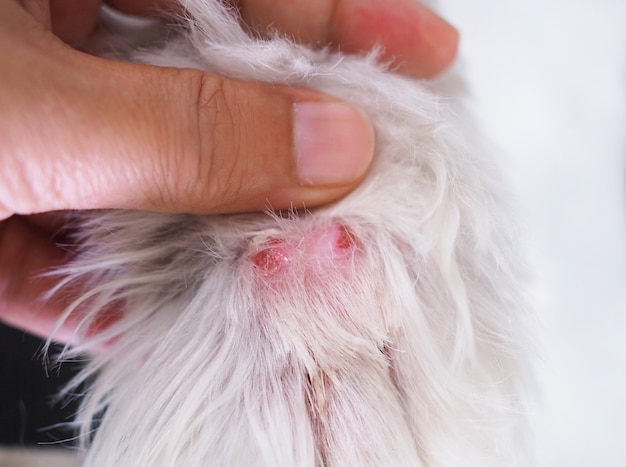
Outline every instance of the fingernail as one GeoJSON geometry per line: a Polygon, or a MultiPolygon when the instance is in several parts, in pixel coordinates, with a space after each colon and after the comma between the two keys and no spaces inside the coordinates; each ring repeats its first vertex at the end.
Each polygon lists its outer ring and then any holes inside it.
{"type": "Polygon", "coordinates": [[[298,174],[302,185],[342,185],[352,182],[364,174],[372,161],[374,150],[374,142],[373,129],[369,121],[363,113],[345,104],[337,102],[317,102],[307,101],[294,104],[295,122],[294,136],[298,174]]]}

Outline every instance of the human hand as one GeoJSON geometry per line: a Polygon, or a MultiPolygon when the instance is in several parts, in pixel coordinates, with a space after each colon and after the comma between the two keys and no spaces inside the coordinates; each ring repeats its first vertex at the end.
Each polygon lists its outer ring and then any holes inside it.
{"type": "MultiPolygon", "coordinates": [[[[55,284],[40,274],[66,262],[66,252],[56,247],[54,237],[62,217],[53,212],[76,209],[118,208],[173,212],[216,213],[319,205],[345,195],[362,180],[373,154],[371,125],[360,112],[317,92],[233,81],[201,71],[168,69],[110,61],[85,54],[67,45],[79,45],[90,36],[96,23],[101,0],[0,0],[0,162],[0,225],[0,319],[31,332],[47,337],[67,301],[43,305],[37,299],[55,284]],[[333,141],[333,147],[325,146],[325,157],[311,144],[303,145],[297,135],[306,134],[311,141],[333,141]]],[[[457,32],[424,7],[409,0],[289,0],[239,0],[243,19],[261,31],[270,24],[306,43],[331,43],[347,52],[365,51],[378,41],[384,45],[388,59],[393,59],[403,73],[429,78],[450,64],[456,51],[457,32]]],[[[126,12],[146,14],[155,6],[154,0],[115,1],[108,2],[126,12]]]]}

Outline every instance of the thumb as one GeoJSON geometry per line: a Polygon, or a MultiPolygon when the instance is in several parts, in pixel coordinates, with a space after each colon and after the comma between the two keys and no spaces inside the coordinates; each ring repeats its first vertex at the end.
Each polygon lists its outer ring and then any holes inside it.
{"type": "Polygon", "coordinates": [[[0,77],[10,82],[1,84],[0,108],[15,109],[12,115],[0,115],[0,139],[8,144],[0,155],[4,169],[0,175],[0,197],[0,217],[64,209],[122,208],[175,212],[214,213],[313,206],[332,201],[353,189],[365,173],[373,155],[373,130],[362,112],[313,91],[231,80],[209,73],[114,62],[87,55],[59,45],[52,54],[45,54],[23,45],[12,49],[5,65],[11,68],[0,77]]]}

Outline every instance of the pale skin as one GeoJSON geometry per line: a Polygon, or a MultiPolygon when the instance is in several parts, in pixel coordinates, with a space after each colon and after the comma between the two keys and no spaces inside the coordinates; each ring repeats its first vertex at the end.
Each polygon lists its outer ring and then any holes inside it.
{"type": "MultiPolygon", "coordinates": [[[[317,92],[234,81],[202,71],[167,69],[105,60],[79,51],[96,27],[101,0],[0,0],[0,253],[0,320],[46,338],[63,310],[74,298],[68,293],[62,299],[44,305],[39,299],[55,282],[40,275],[67,262],[68,252],[57,246],[64,210],[120,208],[163,212],[222,213],[318,206],[338,199],[355,188],[365,175],[374,152],[371,126],[362,113],[317,92]],[[325,160],[317,156],[314,145],[301,142],[300,134],[314,140],[340,125],[344,136],[336,139],[333,156],[325,160]]],[[[314,45],[330,45],[352,54],[369,50],[376,42],[385,46],[385,60],[390,60],[406,75],[428,78],[440,73],[453,62],[459,38],[455,29],[431,11],[412,0],[233,0],[246,22],[261,31],[269,25],[301,42],[314,45]]],[[[130,14],[151,15],[168,8],[168,0],[109,0],[109,4],[130,14]]]]}

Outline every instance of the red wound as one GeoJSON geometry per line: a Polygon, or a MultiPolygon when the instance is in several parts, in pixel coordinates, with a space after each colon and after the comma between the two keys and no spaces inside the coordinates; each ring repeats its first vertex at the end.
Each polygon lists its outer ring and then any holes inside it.
{"type": "Polygon", "coordinates": [[[273,240],[269,242],[268,248],[260,251],[252,256],[251,260],[255,267],[265,276],[272,275],[280,272],[290,264],[291,260],[290,248],[286,245],[277,240],[273,240]]]}
{"type": "Polygon", "coordinates": [[[338,251],[342,251],[344,252],[350,250],[355,247],[355,242],[354,238],[347,228],[343,225],[339,227],[339,231],[337,234],[336,243],[336,247],[338,251]]]}

